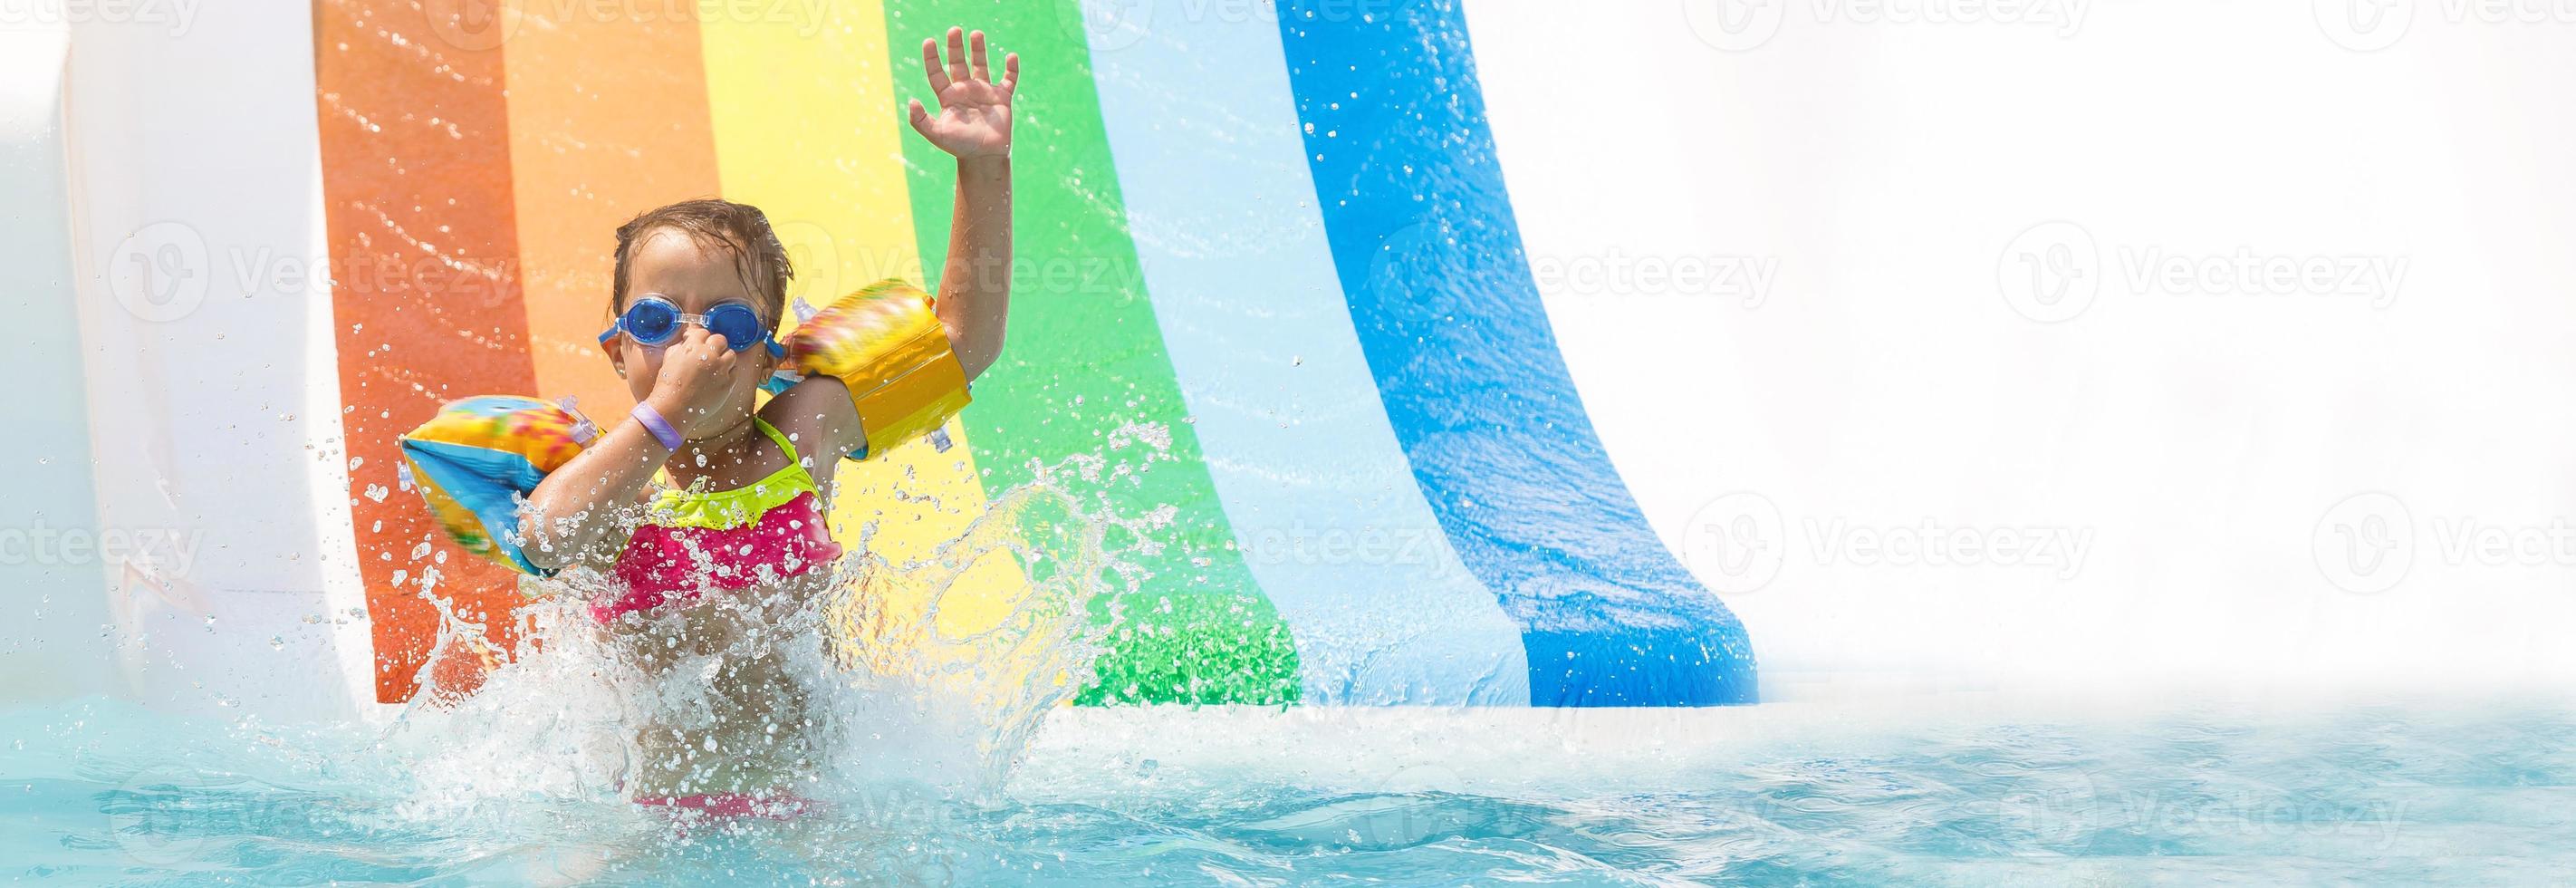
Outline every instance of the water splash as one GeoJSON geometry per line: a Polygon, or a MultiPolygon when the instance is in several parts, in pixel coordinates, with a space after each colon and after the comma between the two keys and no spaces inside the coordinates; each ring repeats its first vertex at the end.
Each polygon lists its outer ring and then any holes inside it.
{"type": "MultiPolygon", "coordinates": [[[[404,818],[559,818],[565,810],[635,797],[774,787],[885,827],[885,818],[992,800],[1045,717],[1095,680],[1091,666],[1120,617],[1114,596],[1148,580],[1127,556],[1150,546],[1163,517],[1114,515],[1103,498],[1082,495],[1102,480],[1141,472],[1166,455],[1160,430],[1137,429],[1104,451],[1041,468],[1030,482],[1002,493],[961,534],[918,561],[892,564],[862,544],[830,569],[604,627],[589,616],[588,601],[610,591],[607,577],[576,569],[548,582],[556,593],[519,609],[521,643],[488,677],[458,661],[504,659],[485,629],[440,602],[439,652],[421,672],[421,692],[375,745],[387,768],[406,772],[414,785],[402,812],[404,818]],[[1025,590],[1004,601],[980,566],[999,559],[1028,578],[1025,590]]],[[[435,600],[436,576],[425,576],[423,594],[435,600]]]]}

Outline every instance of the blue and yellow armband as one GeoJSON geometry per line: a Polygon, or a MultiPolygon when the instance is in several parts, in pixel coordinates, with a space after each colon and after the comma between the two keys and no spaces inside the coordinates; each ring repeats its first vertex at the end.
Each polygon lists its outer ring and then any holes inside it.
{"type": "Polygon", "coordinates": [[[865,444],[848,455],[855,460],[882,454],[899,444],[938,429],[970,401],[966,378],[929,295],[902,280],[890,279],[867,286],[841,298],[803,322],[785,340],[789,362],[798,374],[836,377],[847,386],[865,434],[865,444]]]}
{"type": "Polygon", "coordinates": [[[400,445],[408,472],[447,535],[466,551],[531,575],[547,576],[524,556],[518,537],[518,506],[546,476],[571,460],[597,435],[597,428],[572,408],[533,398],[513,396],[481,396],[451,402],[429,421],[401,438],[400,445]]]}

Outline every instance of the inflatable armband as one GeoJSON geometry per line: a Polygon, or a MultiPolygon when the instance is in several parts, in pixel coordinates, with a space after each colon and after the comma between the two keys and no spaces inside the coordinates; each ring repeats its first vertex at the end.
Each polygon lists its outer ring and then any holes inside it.
{"type": "Polygon", "coordinates": [[[799,373],[837,377],[848,387],[867,441],[849,456],[855,460],[881,454],[900,443],[936,430],[969,402],[965,375],[928,295],[901,280],[888,279],[857,290],[807,319],[785,340],[791,364],[799,373]]]}
{"type": "Polygon", "coordinates": [[[481,396],[451,402],[429,421],[402,438],[400,444],[410,474],[446,533],[463,549],[530,575],[545,576],[553,572],[538,569],[522,553],[518,537],[518,506],[548,474],[567,463],[598,434],[596,427],[568,406],[519,396],[481,396]]]}

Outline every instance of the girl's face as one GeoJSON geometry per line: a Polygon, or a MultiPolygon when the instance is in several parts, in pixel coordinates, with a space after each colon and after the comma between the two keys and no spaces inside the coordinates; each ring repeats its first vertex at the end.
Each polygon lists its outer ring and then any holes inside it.
{"type": "MultiPolygon", "coordinates": [[[[660,228],[641,235],[628,256],[628,304],[647,294],[657,294],[673,303],[685,314],[700,315],[719,305],[734,301],[751,307],[773,325],[740,273],[733,256],[724,250],[703,248],[685,232],[660,228]]],[[[650,395],[663,364],[664,349],[641,345],[631,336],[619,335],[601,346],[625,380],[631,394],[640,403],[650,395]]],[[[748,415],[753,405],[753,394],[775,369],[775,361],[764,348],[755,347],[738,353],[732,371],[741,377],[732,388],[741,403],[727,406],[748,415]]]]}

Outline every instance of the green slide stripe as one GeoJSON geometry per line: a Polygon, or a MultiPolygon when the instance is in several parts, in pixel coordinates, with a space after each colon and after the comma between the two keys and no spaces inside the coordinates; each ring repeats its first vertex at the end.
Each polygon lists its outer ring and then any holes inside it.
{"type": "MultiPolygon", "coordinates": [[[[1155,463],[1139,483],[1106,478],[1097,489],[1120,515],[1134,519],[1171,505],[1173,522],[1154,535],[1162,550],[1132,559],[1150,573],[1138,591],[1123,596],[1124,621],[1099,664],[1100,683],[1077,698],[1083,704],[1140,702],[1282,704],[1296,701],[1301,687],[1292,637],[1240,557],[1193,431],[1138,265],[1104,127],[1077,1],[887,0],[888,42],[899,95],[893,114],[902,116],[904,100],[917,98],[936,108],[919,73],[919,42],[957,25],[986,30],[996,50],[1019,53],[1024,77],[1015,102],[1016,258],[1009,341],[1002,359],[975,384],[975,404],[964,415],[975,456],[988,474],[987,490],[999,491],[1031,480],[1031,462],[1051,464],[1080,453],[1133,461],[1136,450],[1108,451],[1112,432],[1131,421],[1157,423],[1170,430],[1170,461],[1155,463]]],[[[953,160],[909,132],[904,143],[922,262],[934,278],[945,259],[953,190],[953,160]]]]}

